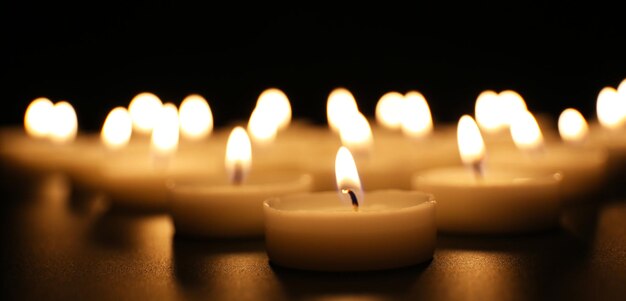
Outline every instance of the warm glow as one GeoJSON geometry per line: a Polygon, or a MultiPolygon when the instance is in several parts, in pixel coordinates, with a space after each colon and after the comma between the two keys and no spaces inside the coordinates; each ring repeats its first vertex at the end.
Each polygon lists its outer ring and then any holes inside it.
{"type": "Polygon", "coordinates": [[[345,122],[350,119],[347,118],[359,112],[357,104],[355,99],[351,92],[344,88],[336,88],[329,94],[327,104],[327,118],[329,126],[332,130],[338,132],[343,122],[345,122]]]}
{"type": "Polygon", "coordinates": [[[405,135],[414,138],[422,138],[430,134],[433,129],[433,125],[431,113],[427,102],[425,98],[421,93],[414,91],[410,91],[405,96],[405,102],[402,108],[402,130],[405,135]]]}
{"type": "Polygon", "coordinates": [[[74,140],[77,134],[78,125],[76,112],[71,104],[65,101],[62,101],[55,104],[53,108],[49,128],[50,126],[49,138],[56,143],[66,143],[74,140]]]}
{"type": "Polygon", "coordinates": [[[126,108],[120,107],[115,107],[108,115],[103,125],[101,132],[101,140],[108,149],[119,149],[127,145],[130,139],[132,131],[132,122],[129,114],[126,108]]]}
{"type": "Polygon", "coordinates": [[[626,93],[626,77],[625,79],[621,81],[617,88],[618,93],[621,95],[623,101],[625,101],[626,93]]]}
{"type": "Polygon", "coordinates": [[[279,89],[275,88],[269,88],[262,92],[259,97],[257,101],[256,108],[264,108],[265,111],[272,114],[273,122],[276,122],[279,130],[284,129],[288,127],[291,121],[292,117],[292,113],[291,106],[289,100],[287,96],[284,92],[279,89]]]}
{"type": "Polygon", "coordinates": [[[353,192],[360,203],[364,200],[361,183],[355,162],[353,157],[349,150],[345,147],[340,147],[337,153],[335,163],[336,184],[341,199],[351,203],[351,199],[347,193],[347,189],[353,192]]]}
{"type": "Polygon", "coordinates": [[[475,107],[475,115],[476,121],[482,130],[488,133],[494,133],[504,129],[509,125],[502,113],[502,108],[503,106],[498,94],[491,90],[487,90],[480,93],[476,100],[475,107]]]}
{"type": "Polygon", "coordinates": [[[275,116],[272,112],[271,108],[262,106],[260,107],[257,106],[252,113],[248,122],[247,129],[250,134],[252,139],[256,144],[261,145],[266,145],[272,143],[277,135],[278,125],[276,122],[275,116]]]}
{"type": "Polygon", "coordinates": [[[129,105],[129,111],[133,125],[133,129],[140,133],[146,134],[150,133],[156,124],[160,122],[158,118],[161,111],[162,103],[158,97],[151,93],[145,92],[137,95],[132,99],[129,105]]]}
{"type": "Polygon", "coordinates": [[[180,130],[183,137],[192,140],[198,140],[207,137],[211,132],[213,128],[213,119],[212,112],[206,100],[201,95],[193,94],[186,97],[182,102],[180,106],[179,113],[180,130]]]}
{"type": "Polygon", "coordinates": [[[368,154],[371,149],[373,142],[373,138],[371,128],[365,116],[360,113],[357,113],[350,116],[345,116],[347,119],[340,129],[340,137],[342,144],[354,152],[361,154],[368,154]]]}
{"type": "Polygon", "coordinates": [[[155,114],[158,120],[153,129],[151,139],[151,147],[158,155],[169,155],[177,150],[179,138],[179,128],[178,111],[175,105],[171,103],[167,103],[162,106],[159,113],[155,114]]]}
{"type": "Polygon", "coordinates": [[[402,123],[403,109],[404,102],[404,97],[401,93],[395,92],[388,92],[381,97],[376,106],[375,115],[377,123],[388,129],[397,129],[401,127],[402,123]]]}
{"type": "Polygon", "coordinates": [[[527,111],[527,107],[525,102],[521,95],[516,92],[512,90],[506,90],[499,93],[499,98],[501,103],[502,109],[501,115],[505,123],[510,127],[510,123],[515,117],[518,113],[522,113],[527,111]]]}
{"type": "Polygon", "coordinates": [[[479,129],[476,123],[472,117],[468,115],[463,115],[458,122],[457,131],[457,138],[460,156],[464,164],[469,165],[477,165],[481,163],[485,155],[485,145],[479,129]]]}
{"type": "Polygon", "coordinates": [[[622,126],[626,118],[626,99],[620,100],[617,90],[612,87],[605,87],[600,92],[597,99],[596,107],[598,120],[603,127],[611,129],[615,129],[622,126]]]}
{"type": "Polygon", "coordinates": [[[250,168],[252,159],[251,146],[250,140],[245,130],[241,127],[235,127],[232,131],[229,137],[226,148],[225,166],[231,183],[237,184],[241,184],[244,180],[250,168]]]}
{"type": "Polygon", "coordinates": [[[511,123],[510,131],[514,142],[519,149],[524,150],[536,151],[543,146],[543,137],[540,129],[532,113],[525,111],[525,112],[517,114],[511,123]]]}
{"type": "Polygon", "coordinates": [[[564,141],[569,142],[579,143],[585,139],[589,131],[587,122],[581,113],[577,110],[572,108],[568,108],[561,113],[558,122],[558,126],[559,132],[561,137],[564,141]]]}
{"type": "Polygon", "coordinates": [[[54,105],[49,99],[41,97],[34,100],[30,103],[25,113],[24,119],[24,123],[25,129],[28,135],[32,137],[38,138],[42,138],[47,136],[50,130],[50,122],[54,105]]]}

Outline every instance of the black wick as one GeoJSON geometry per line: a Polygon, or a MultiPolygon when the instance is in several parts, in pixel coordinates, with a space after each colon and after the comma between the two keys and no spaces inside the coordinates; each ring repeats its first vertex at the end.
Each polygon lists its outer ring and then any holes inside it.
{"type": "Polygon", "coordinates": [[[359,203],[358,205],[358,200],[355,193],[350,189],[342,189],[342,193],[347,194],[350,196],[352,205],[354,210],[354,211],[358,211],[359,203]]]}
{"type": "Polygon", "coordinates": [[[238,185],[242,184],[244,175],[243,172],[243,168],[241,163],[239,162],[234,163],[232,180],[233,184],[238,185]]]}

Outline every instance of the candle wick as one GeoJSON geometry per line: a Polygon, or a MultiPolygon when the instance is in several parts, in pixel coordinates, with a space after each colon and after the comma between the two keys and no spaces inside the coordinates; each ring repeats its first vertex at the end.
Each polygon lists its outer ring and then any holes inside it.
{"type": "Polygon", "coordinates": [[[243,173],[243,168],[240,162],[236,162],[234,165],[233,170],[232,181],[234,185],[241,185],[243,181],[244,174],[243,173]]]}
{"type": "Polygon", "coordinates": [[[476,177],[476,178],[481,179],[484,177],[484,170],[482,162],[482,160],[478,160],[480,161],[473,162],[471,165],[473,172],[476,177]]]}
{"type": "Polygon", "coordinates": [[[347,194],[350,196],[352,205],[355,212],[357,212],[359,207],[358,200],[355,193],[350,189],[342,189],[342,193],[347,194]]]}

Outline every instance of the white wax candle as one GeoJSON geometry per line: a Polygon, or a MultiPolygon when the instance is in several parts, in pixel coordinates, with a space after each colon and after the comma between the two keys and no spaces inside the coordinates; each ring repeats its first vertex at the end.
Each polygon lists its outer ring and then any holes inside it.
{"type": "Polygon", "coordinates": [[[245,184],[236,185],[228,182],[226,176],[218,177],[199,182],[178,182],[169,187],[170,212],[174,222],[177,234],[210,237],[240,237],[259,236],[263,235],[263,217],[262,202],[267,199],[293,193],[310,192],[312,185],[311,176],[298,174],[252,174],[245,184]]]}
{"type": "Polygon", "coordinates": [[[435,196],[437,203],[436,219],[438,229],[444,232],[497,234],[523,232],[545,229],[557,225],[561,204],[559,192],[560,177],[556,175],[543,175],[529,172],[497,169],[487,169],[481,177],[465,168],[459,167],[452,167],[431,170],[415,175],[413,182],[414,189],[431,193],[435,196]]]}
{"type": "Polygon", "coordinates": [[[561,145],[546,145],[544,149],[535,153],[525,153],[519,150],[511,148],[503,148],[495,149],[488,154],[487,163],[488,167],[494,167],[520,169],[539,172],[540,173],[553,173],[558,172],[562,174],[562,194],[565,201],[577,201],[585,199],[593,199],[595,193],[604,186],[607,164],[607,154],[603,150],[599,149],[561,145]]]}
{"type": "Polygon", "coordinates": [[[325,192],[295,195],[264,201],[266,246],[270,261],[276,264],[293,268],[327,271],[354,271],[387,269],[412,265],[429,260],[433,255],[436,242],[435,211],[435,202],[432,195],[418,192],[396,191],[391,190],[366,193],[364,199],[356,213],[351,206],[342,205],[336,192],[325,192]]]}

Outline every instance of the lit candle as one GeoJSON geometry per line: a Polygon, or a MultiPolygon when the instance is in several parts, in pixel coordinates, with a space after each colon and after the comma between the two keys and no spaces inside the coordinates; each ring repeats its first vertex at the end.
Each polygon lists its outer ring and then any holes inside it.
{"type": "Polygon", "coordinates": [[[311,190],[312,184],[311,177],[305,174],[273,173],[267,172],[248,175],[252,160],[251,143],[245,130],[239,126],[232,130],[227,143],[225,161],[227,176],[219,176],[209,177],[205,180],[188,182],[179,181],[169,186],[170,212],[173,219],[177,235],[184,235],[208,237],[250,237],[263,235],[263,217],[262,202],[266,199],[293,193],[307,192],[311,190]]]}
{"type": "Polygon", "coordinates": [[[484,166],[485,146],[477,125],[471,116],[465,115],[459,119],[457,130],[458,146],[462,161],[467,167],[453,167],[433,169],[416,174],[412,181],[414,189],[434,194],[437,201],[436,219],[438,229],[444,232],[458,233],[493,234],[524,232],[545,229],[557,225],[561,202],[559,193],[560,176],[553,174],[547,174],[511,169],[497,169],[490,166],[484,166]]]}
{"type": "Polygon", "coordinates": [[[355,271],[389,269],[418,264],[432,258],[436,242],[435,205],[432,195],[418,192],[400,191],[376,191],[369,193],[362,193],[358,173],[353,159],[348,149],[343,147],[338,150],[335,163],[338,191],[291,195],[279,198],[274,198],[264,202],[266,247],[270,261],[281,266],[301,269],[327,271],[355,271]]]}
{"type": "MultiPolygon", "coordinates": [[[[573,147],[559,143],[545,144],[542,132],[532,114],[527,111],[519,114],[513,121],[510,128],[512,137],[516,146],[519,151],[505,148],[498,148],[491,152],[488,163],[492,166],[499,166],[505,168],[512,168],[529,170],[544,173],[552,173],[557,172],[563,175],[562,185],[562,194],[565,201],[572,201],[593,198],[597,191],[604,183],[606,168],[607,156],[604,151],[592,148],[573,147]]],[[[563,120],[563,135],[571,134],[574,130],[566,130],[563,120]]],[[[579,126],[578,131],[584,131],[585,126],[579,126]]],[[[568,124],[571,126],[576,124],[568,124]]]]}

